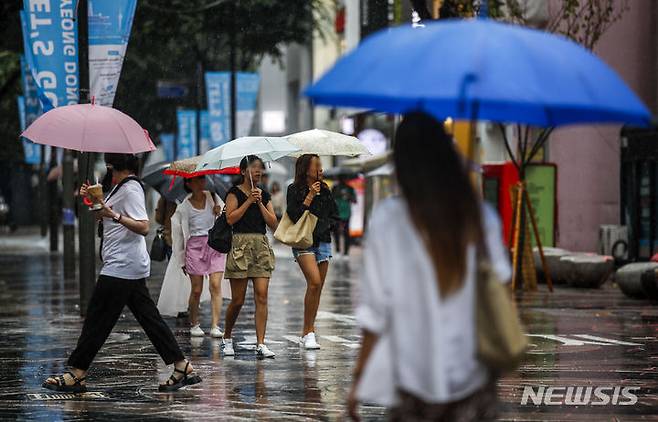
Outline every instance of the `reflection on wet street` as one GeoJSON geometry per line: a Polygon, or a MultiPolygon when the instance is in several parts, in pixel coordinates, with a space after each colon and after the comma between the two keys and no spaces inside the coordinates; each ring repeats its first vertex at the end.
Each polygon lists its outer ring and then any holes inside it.
{"type": "MultiPolygon", "coordinates": [[[[186,355],[190,357],[205,382],[174,394],[157,393],[157,383],[170,374],[128,309],[90,369],[87,394],[80,396],[57,394],[40,387],[45,377],[61,372],[83,324],[77,308],[78,282],[62,280],[61,258],[44,254],[0,255],[0,331],[0,418],[4,420],[22,419],[39,420],[113,419],[128,420],[338,420],[344,415],[344,403],[358,346],[359,337],[353,314],[360,264],[358,249],[350,263],[338,262],[333,265],[323,294],[317,328],[322,351],[304,352],[297,343],[302,323],[302,308],[305,283],[287,248],[277,248],[277,267],[270,288],[267,343],[278,356],[273,360],[257,360],[254,355],[255,337],[251,291],[235,331],[236,357],[223,358],[220,341],[209,338],[190,338],[183,320],[167,319],[186,355]]],[[[658,354],[658,308],[646,302],[627,299],[611,284],[599,290],[558,289],[551,295],[543,291],[519,296],[520,309],[531,337],[531,352],[518,373],[501,379],[501,420],[648,420],[658,418],[657,376],[658,354]],[[549,405],[521,404],[524,386],[537,388],[581,386],[640,387],[636,405],[549,405]]],[[[164,265],[155,262],[150,286],[154,299],[158,294],[164,265]]],[[[368,406],[362,410],[366,420],[384,419],[386,410],[368,406]]],[[[209,328],[210,314],[207,304],[202,311],[202,328],[209,328]]]]}

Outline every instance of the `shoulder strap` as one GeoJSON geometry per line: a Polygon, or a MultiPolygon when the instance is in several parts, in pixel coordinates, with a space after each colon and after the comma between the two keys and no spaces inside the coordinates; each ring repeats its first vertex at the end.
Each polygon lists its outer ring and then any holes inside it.
{"type": "Polygon", "coordinates": [[[110,192],[110,193],[106,199],[106,201],[110,199],[123,185],[130,181],[135,181],[139,183],[142,188],[142,189],[145,193],[145,188],[141,180],[136,176],[129,176],[125,178],[110,192]]]}

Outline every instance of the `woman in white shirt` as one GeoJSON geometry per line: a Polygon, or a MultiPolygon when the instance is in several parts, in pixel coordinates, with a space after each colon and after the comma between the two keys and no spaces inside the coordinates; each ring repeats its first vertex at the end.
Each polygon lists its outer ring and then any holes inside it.
{"type": "Polygon", "coordinates": [[[406,116],[397,131],[394,154],[398,183],[403,196],[383,201],[373,213],[364,254],[365,265],[357,311],[357,320],[363,331],[362,349],[355,369],[353,386],[347,409],[354,419],[358,419],[358,402],[377,403],[389,407],[391,420],[481,421],[495,418],[496,403],[495,380],[476,358],[475,295],[477,245],[486,245],[495,271],[501,280],[509,280],[512,271],[502,242],[500,224],[494,211],[482,205],[451,139],[437,120],[425,114],[414,113],[406,116]]]}
{"type": "Polygon", "coordinates": [[[215,338],[220,338],[224,335],[219,328],[220,315],[222,304],[222,291],[221,286],[226,260],[226,255],[218,252],[208,246],[208,232],[214,224],[216,216],[221,213],[224,204],[218,197],[205,189],[206,181],[205,176],[185,179],[185,190],[190,193],[178,207],[171,219],[172,235],[172,258],[169,263],[158,303],[159,311],[165,315],[175,315],[182,311],[183,306],[189,309],[190,333],[192,337],[200,337],[205,335],[199,324],[199,305],[203,296],[207,298],[207,289],[203,279],[208,276],[212,313],[210,335],[215,338]],[[191,284],[184,281],[189,276],[191,284]]]}

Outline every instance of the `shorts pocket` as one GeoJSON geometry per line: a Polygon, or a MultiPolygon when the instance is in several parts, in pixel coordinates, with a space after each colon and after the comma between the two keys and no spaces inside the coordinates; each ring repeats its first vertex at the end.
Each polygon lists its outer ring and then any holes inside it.
{"type": "Polygon", "coordinates": [[[226,266],[226,270],[234,272],[242,272],[247,271],[248,267],[247,258],[245,252],[245,246],[239,247],[233,247],[229,253],[228,260],[226,266]]]}

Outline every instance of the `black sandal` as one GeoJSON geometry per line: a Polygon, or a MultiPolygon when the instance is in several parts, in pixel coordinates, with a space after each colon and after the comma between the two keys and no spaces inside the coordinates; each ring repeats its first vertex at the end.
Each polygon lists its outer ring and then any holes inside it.
{"type": "Polygon", "coordinates": [[[196,384],[201,383],[202,379],[197,375],[193,371],[187,374],[187,370],[190,364],[191,363],[187,362],[184,370],[180,370],[174,367],[174,373],[170,377],[171,384],[162,384],[158,387],[160,392],[173,392],[178,390],[183,387],[196,384]],[[180,373],[184,375],[181,378],[177,378],[173,375],[176,373],[180,373]]]}
{"type": "Polygon", "coordinates": [[[59,392],[80,393],[85,393],[87,390],[86,385],[81,385],[86,379],[86,377],[80,378],[76,377],[71,371],[64,373],[70,375],[74,382],[75,383],[71,385],[67,385],[64,375],[61,375],[57,377],[50,377],[55,380],[56,380],[56,384],[44,382],[41,387],[51,390],[59,392]]]}

